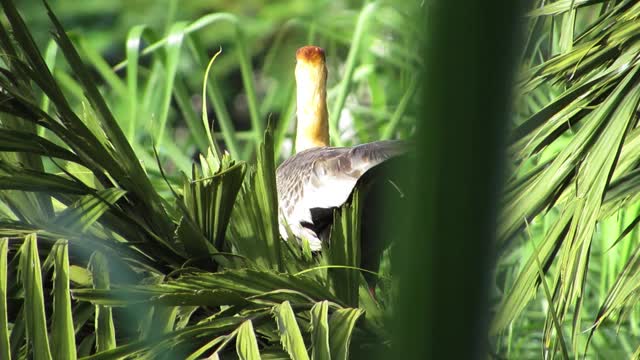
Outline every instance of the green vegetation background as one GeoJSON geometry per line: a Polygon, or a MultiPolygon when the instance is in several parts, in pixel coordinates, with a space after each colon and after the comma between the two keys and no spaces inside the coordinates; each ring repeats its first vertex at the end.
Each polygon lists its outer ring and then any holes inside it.
{"type": "Polygon", "coordinates": [[[102,2],[51,1],[52,16],[38,0],[17,3],[24,25],[9,0],[3,0],[0,118],[0,358],[238,357],[243,358],[388,358],[392,350],[404,358],[544,358],[553,357],[626,358],[640,355],[638,316],[638,192],[640,184],[638,44],[640,5],[630,0],[533,2],[522,9],[512,2],[414,2],[282,1],[272,2],[156,1],[102,2]],[[416,164],[397,171],[416,182],[403,202],[390,205],[389,212],[413,219],[413,226],[390,224],[392,251],[386,253],[373,297],[358,271],[360,192],[336,214],[331,248],[313,258],[306,247],[278,240],[273,184],[274,167],[290,154],[295,110],[293,72],[295,48],[312,42],[327,49],[330,76],[329,105],[334,145],[347,145],[388,138],[413,138],[416,144],[416,164]]]}

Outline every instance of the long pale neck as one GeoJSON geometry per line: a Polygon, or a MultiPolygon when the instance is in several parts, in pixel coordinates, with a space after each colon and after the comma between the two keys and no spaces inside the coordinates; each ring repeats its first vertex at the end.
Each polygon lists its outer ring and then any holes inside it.
{"type": "Polygon", "coordinates": [[[297,123],[296,142],[295,146],[296,152],[315,147],[329,146],[329,142],[328,115],[326,101],[326,90],[327,70],[324,61],[324,54],[322,54],[322,59],[317,58],[309,59],[298,57],[295,73],[297,88],[297,123]]]}

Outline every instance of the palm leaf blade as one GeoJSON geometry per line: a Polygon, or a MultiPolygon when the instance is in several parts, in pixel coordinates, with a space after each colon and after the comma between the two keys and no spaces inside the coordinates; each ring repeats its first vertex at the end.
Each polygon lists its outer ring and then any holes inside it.
{"type": "Polygon", "coordinates": [[[253,326],[250,320],[243,323],[238,330],[237,338],[236,343],[236,350],[238,355],[241,360],[261,360],[257,340],[255,335],[253,326]]]}
{"type": "Polygon", "coordinates": [[[26,320],[27,340],[33,354],[34,359],[39,360],[43,360],[52,359],[52,355],[50,350],[47,329],[47,319],[44,306],[44,297],[42,287],[43,284],[42,279],[40,262],[37,247],[37,239],[35,234],[30,234],[25,239],[21,249],[21,263],[22,281],[25,291],[25,308],[24,315],[26,320]]]}
{"type": "Polygon", "coordinates": [[[9,339],[9,332],[7,314],[7,262],[8,242],[8,238],[0,238],[0,358],[11,360],[11,355],[9,339]]]}
{"type": "Polygon", "coordinates": [[[55,258],[54,263],[55,274],[54,281],[54,300],[52,320],[52,351],[54,358],[59,359],[64,358],[73,360],[77,358],[76,351],[75,334],[71,309],[71,302],[69,288],[69,271],[68,242],[63,240],[58,242],[55,246],[54,254],[55,258]]]}
{"type": "Polygon", "coordinates": [[[297,360],[307,360],[309,359],[300,329],[296,321],[295,313],[293,311],[289,302],[286,301],[281,304],[274,307],[273,309],[273,313],[276,319],[282,345],[289,354],[292,359],[297,360]]]}

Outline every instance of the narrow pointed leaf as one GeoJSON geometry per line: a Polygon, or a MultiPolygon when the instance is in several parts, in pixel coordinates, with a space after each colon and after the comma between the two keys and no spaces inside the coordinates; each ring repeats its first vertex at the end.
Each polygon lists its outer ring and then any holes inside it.
{"type": "Polygon", "coordinates": [[[47,318],[44,305],[43,285],[41,271],[40,261],[37,246],[37,239],[35,234],[29,234],[25,239],[21,251],[21,263],[22,283],[24,287],[25,295],[25,308],[24,315],[26,320],[27,338],[27,343],[33,353],[34,360],[49,360],[53,358],[50,350],[47,329],[47,318]]]}
{"type": "Polygon", "coordinates": [[[77,289],[73,291],[73,297],[78,300],[89,301],[95,304],[110,306],[123,306],[135,304],[145,304],[163,306],[209,306],[242,305],[248,304],[248,301],[241,296],[234,292],[226,290],[201,289],[190,291],[179,289],[173,289],[167,286],[141,285],[131,288],[91,289],[77,289]]]}
{"type": "Polygon", "coordinates": [[[54,223],[59,226],[64,227],[72,231],[77,231],[84,232],[108,210],[110,206],[119,200],[127,191],[115,188],[110,188],[96,192],[96,194],[86,195],[73,205],[69,207],[56,218],[54,223]]]}
{"type": "Polygon", "coordinates": [[[7,190],[19,190],[50,193],[55,192],[74,194],[85,194],[90,191],[83,184],[68,180],[60,176],[19,167],[2,161],[0,161],[0,189],[7,190]]]}
{"type": "Polygon", "coordinates": [[[500,310],[494,318],[491,325],[490,332],[494,334],[505,329],[521,312],[529,302],[535,295],[540,282],[537,264],[537,258],[543,264],[547,264],[551,257],[566,235],[574,210],[573,206],[567,206],[545,235],[541,243],[537,245],[533,253],[526,262],[515,281],[515,285],[505,296],[503,302],[500,306],[500,310]]]}
{"type": "Polygon", "coordinates": [[[185,34],[185,30],[187,26],[187,22],[179,22],[172,25],[169,31],[168,40],[165,47],[167,53],[165,66],[166,70],[162,105],[158,120],[158,125],[154,132],[156,133],[155,140],[156,146],[160,147],[163,141],[164,133],[167,123],[174,85],[177,71],[177,67],[180,59],[180,51],[185,34]]]}
{"type": "Polygon", "coordinates": [[[360,223],[360,189],[356,189],[352,195],[352,199],[334,212],[334,216],[333,225],[331,231],[331,242],[328,250],[330,262],[335,265],[342,265],[349,268],[330,269],[329,274],[337,296],[349,306],[353,307],[358,306],[358,291],[360,276],[360,272],[356,270],[360,265],[360,236],[361,232],[360,223]]]}
{"type": "Polygon", "coordinates": [[[9,340],[9,333],[7,313],[7,262],[8,242],[8,238],[0,238],[0,359],[4,359],[11,360],[11,354],[9,340]]]}
{"type": "Polygon", "coordinates": [[[360,309],[337,309],[331,316],[329,320],[331,354],[331,358],[335,360],[347,360],[349,355],[349,348],[353,331],[356,323],[359,318],[364,312],[360,309]]]}
{"type": "Polygon", "coordinates": [[[235,221],[231,221],[231,231],[235,238],[234,243],[242,253],[246,254],[256,261],[261,267],[282,270],[281,247],[278,226],[278,205],[275,174],[275,162],[274,157],[272,131],[270,125],[265,132],[264,141],[258,151],[256,171],[250,173],[238,196],[234,211],[235,221]]]}
{"type": "MultiPolygon", "coordinates": [[[[98,352],[114,349],[116,345],[115,331],[111,307],[102,305],[96,305],[95,318],[96,348],[98,352]]],[[[92,257],[90,263],[90,267],[93,277],[93,284],[95,289],[110,289],[109,265],[106,257],[99,252],[95,252],[92,257]]]]}
{"type": "Polygon", "coordinates": [[[329,344],[329,334],[328,311],[328,301],[321,301],[323,302],[316,303],[311,310],[311,326],[312,356],[312,360],[331,360],[331,354],[329,344]]]}
{"type": "Polygon", "coordinates": [[[68,242],[65,240],[60,240],[54,247],[54,297],[52,323],[52,352],[55,359],[77,359],[76,351],[75,334],[71,309],[71,303],[69,285],[69,271],[68,242]]]}
{"type": "Polygon", "coordinates": [[[309,359],[301,332],[296,320],[296,317],[289,302],[287,300],[281,304],[274,307],[273,311],[276,321],[281,341],[283,347],[288,353],[293,360],[307,360],[309,359]]]}
{"type": "Polygon", "coordinates": [[[24,152],[63,159],[78,162],[79,160],[77,156],[71,152],[55,144],[44,138],[32,133],[21,131],[5,129],[0,129],[0,151],[11,151],[24,152]]]}
{"type": "Polygon", "coordinates": [[[257,341],[252,322],[249,320],[243,323],[238,330],[238,333],[236,337],[236,350],[238,357],[242,360],[259,360],[261,359],[257,341]]]}

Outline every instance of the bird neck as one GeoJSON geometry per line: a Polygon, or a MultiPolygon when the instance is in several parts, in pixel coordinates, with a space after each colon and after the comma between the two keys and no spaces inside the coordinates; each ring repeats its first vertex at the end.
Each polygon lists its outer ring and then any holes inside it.
{"type": "Polygon", "coordinates": [[[297,95],[297,127],[295,148],[297,153],[306,149],[317,147],[329,146],[329,131],[328,116],[326,100],[326,89],[327,71],[324,61],[308,62],[302,61],[298,61],[295,72],[296,77],[297,95]]]}

